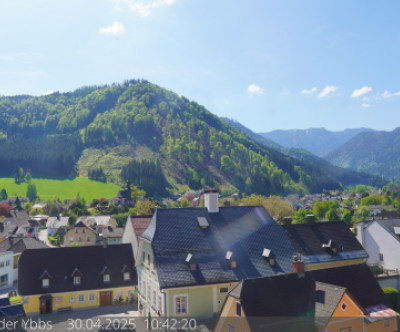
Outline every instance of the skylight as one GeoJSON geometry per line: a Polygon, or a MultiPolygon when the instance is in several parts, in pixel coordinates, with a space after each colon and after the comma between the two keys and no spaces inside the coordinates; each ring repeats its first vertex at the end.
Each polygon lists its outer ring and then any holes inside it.
{"type": "Polygon", "coordinates": [[[226,254],[225,258],[228,260],[230,260],[232,258],[233,252],[229,251],[227,251],[226,254]]]}
{"type": "Polygon", "coordinates": [[[191,260],[193,256],[191,253],[188,253],[188,254],[185,260],[186,263],[190,263],[191,260]]]}
{"type": "Polygon", "coordinates": [[[266,248],[264,248],[262,255],[262,256],[266,258],[270,258],[271,254],[271,250],[266,248]]]}
{"type": "Polygon", "coordinates": [[[205,229],[209,227],[209,224],[206,218],[204,217],[197,217],[197,219],[199,226],[203,229],[205,229]]]}

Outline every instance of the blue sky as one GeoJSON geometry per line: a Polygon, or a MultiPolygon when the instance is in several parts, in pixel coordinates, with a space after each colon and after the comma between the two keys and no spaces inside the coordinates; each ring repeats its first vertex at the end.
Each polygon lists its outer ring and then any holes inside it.
{"type": "Polygon", "coordinates": [[[389,131],[399,126],[400,94],[400,26],[398,19],[400,5],[398,1],[321,1],[213,0],[17,0],[0,0],[0,95],[28,94],[41,95],[51,91],[67,92],[85,85],[103,85],[135,78],[143,78],[198,102],[217,115],[235,119],[256,132],[284,129],[319,127],[335,130],[364,126],[389,131]]]}

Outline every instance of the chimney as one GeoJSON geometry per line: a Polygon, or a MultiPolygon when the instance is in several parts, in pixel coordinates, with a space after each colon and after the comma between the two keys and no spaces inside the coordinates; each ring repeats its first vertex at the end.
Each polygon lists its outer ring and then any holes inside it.
{"type": "Polygon", "coordinates": [[[292,224],[292,217],[284,217],[282,223],[283,225],[288,226],[292,224]]]}
{"type": "Polygon", "coordinates": [[[9,241],[9,245],[12,246],[13,244],[13,237],[9,237],[8,239],[9,241]]]}
{"type": "Polygon", "coordinates": [[[307,216],[306,214],[305,220],[307,225],[311,225],[314,224],[315,220],[315,216],[312,214],[308,214],[307,216]]]}
{"type": "Polygon", "coordinates": [[[357,233],[356,237],[362,246],[366,245],[365,244],[365,239],[364,226],[366,225],[362,222],[358,222],[356,228],[357,233]]]}
{"type": "Polygon", "coordinates": [[[295,255],[292,259],[292,270],[293,272],[298,274],[299,277],[304,277],[305,275],[305,266],[304,262],[301,258],[301,257],[295,255]]]}
{"type": "Polygon", "coordinates": [[[219,212],[218,195],[218,190],[214,189],[206,189],[204,192],[204,205],[207,209],[209,213],[217,213],[219,212]]]}

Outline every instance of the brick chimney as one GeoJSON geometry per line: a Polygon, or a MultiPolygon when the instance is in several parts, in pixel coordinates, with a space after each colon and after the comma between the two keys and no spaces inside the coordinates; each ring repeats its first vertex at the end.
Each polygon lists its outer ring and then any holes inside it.
{"type": "Polygon", "coordinates": [[[218,192],[218,190],[214,189],[208,189],[204,190],[204,206],[207,208],[209,213],[218,213],[219,211],[218,192]]]}
{"type": "Polygon", "coordinates": [[[301,258],[301,257],[295,255],[292,259],[292,270],[293,272],[298,274],[299,277],[304,277],[305,275],[305,266],[304,262],[301,258]]]}

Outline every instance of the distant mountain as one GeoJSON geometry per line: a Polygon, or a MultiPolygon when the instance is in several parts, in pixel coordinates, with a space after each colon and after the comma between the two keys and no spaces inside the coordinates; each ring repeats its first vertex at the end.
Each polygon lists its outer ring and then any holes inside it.
{"type": "Polygon", "coordinates": [[[278,130],[262,133],[259,134],[287,148],[299,148],[307,150],[320,157],[325,155],[337,148],[361,132],[371,132],[375,130],[367,128],[347,129],[336,132],[326,130],[325,128],[312,128],[304,130],[297,129],[291,130],[278,130]]]}
{"type": "Polygon", "coordinates": [[[325,159],[336,165],[354,170],[366,172],[390,178],[400,179],[400,128],[397,128],[390,132],[381,131],[377,132],[361,133],[356,136],[337,149],[326,155],[325,159]]]}
{"type": "Polygon", "coordinates": [[[235,120],[222,117],[223,120],[241,131],[257,142],[265,145],[280,152],[295,158],[304,162],[322,169],[335,179],[345,185],[352,185],[361,184],[376,185],[381,183],[382,179],[381,177],[368,174],[347,169],[330,164],[329,162],[317,156],[306,150],[297,148],[287,148],[283,147],[269,139],[255,133],[235,120]]]}

